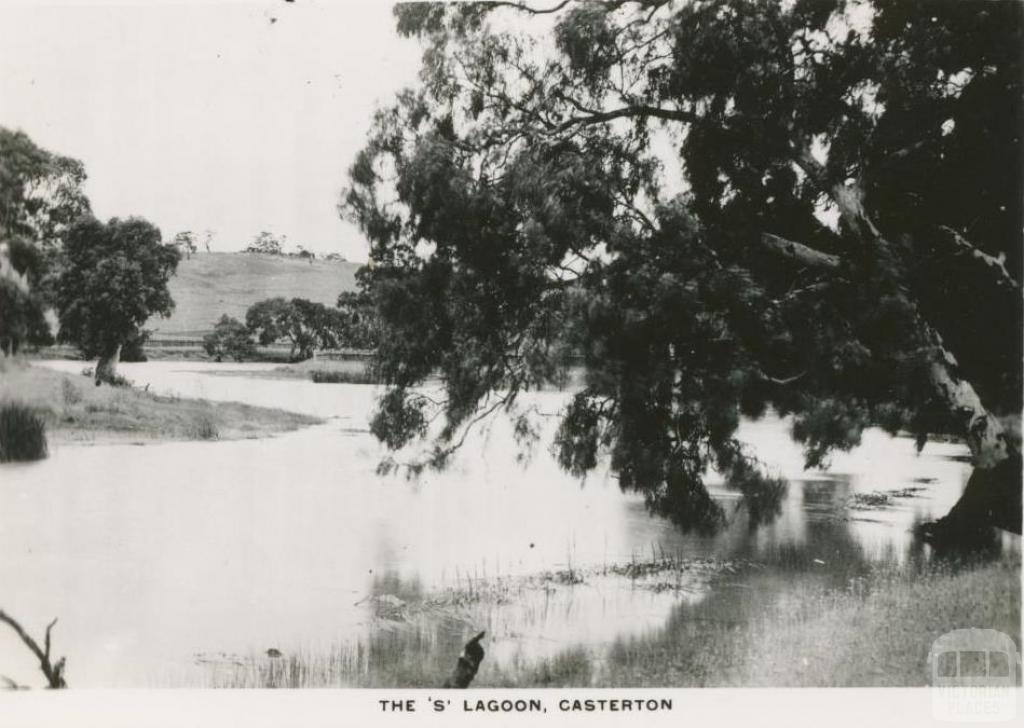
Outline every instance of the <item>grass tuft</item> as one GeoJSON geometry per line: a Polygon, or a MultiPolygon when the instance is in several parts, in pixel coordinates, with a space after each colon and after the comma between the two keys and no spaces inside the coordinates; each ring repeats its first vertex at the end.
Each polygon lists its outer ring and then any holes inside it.
{"type": "Polygon", "coordinates": [[[189,428],[188,432],[190,439],[201,440],[214,440],[219,439],[219,430],[213,418],[210,413],[201,412],[189,428]]]}
{"type": "Polygon", "coordinates": [[[31,461],[45,458],[48,452],[44,419],[34,409],[16,402],[0,403],[0,462],[31,461]]]}

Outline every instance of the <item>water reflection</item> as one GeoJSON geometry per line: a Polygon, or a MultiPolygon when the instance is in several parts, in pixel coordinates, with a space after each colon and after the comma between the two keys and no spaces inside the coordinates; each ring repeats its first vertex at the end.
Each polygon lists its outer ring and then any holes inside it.
{"type": "MultiPolygon", "coordinates": [[[[770,419],[742,425],[741,436],[788,485],[771,520],[751,514],[735,492],[712,480],[711,490],[731,518],[714,538],[682,534],[666,522],[649,516],[640,497],[622,494],[605,471],[578,483],[565,475],[541,448],[527,466],[519,465],[507,422],[496,422],[487,437],[474,436],[449,470],[414,482],[375,474],[382,450],[364,429],[377,392],[372,387],[208,374],[224,368],[209,364],[158,362],[124,366],[125,374],[154,391],[279,407],[330,418],[326,424],[264,441],[55,447],[49,461],[0,468],[0,583],[5,584],[4,609],[45,622],[60,616],[59,643],[73,686],[232,685],[438,685],[447,676],[466,637],[486,628],[488,655],[478,679],[484,684],[515,684],[536,665],[583,682],[598,678],[608,647],[664,629],[694,636],[706,620],[743,622],[761,603],[817,585],[842,586],[876,563],[922,563],[932,555],[911,536],[914,523],[944,514],[961,493],[969,471],[958,445],[930,442],[919,456],[912,441],[868,431],[860,449],[837,456],[829,472],[806,473],[785,422],[770,419]],[[622,567],[650,562],[665,566],[655,573],[623,576],[622,567]]],[[[0,658],[6,675],[35,684],[35,667],[9,635],[0,634],[0,658]]],[[[565,396],[555,392],[533,394],[532,405],[557,412],[565,396]]],[[[81,362],[51,362],[53,368],[77,374],[81,362]]],[[[274,365],[228,365],[262,372],[274,365]]],[[[1003,547],[1020,549],[1012,538],[1003,547]]]]}

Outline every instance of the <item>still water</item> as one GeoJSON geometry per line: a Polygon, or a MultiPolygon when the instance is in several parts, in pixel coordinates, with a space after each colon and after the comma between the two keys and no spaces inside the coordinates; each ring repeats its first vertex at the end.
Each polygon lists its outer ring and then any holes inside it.
{"type": "MultiPolygon", "coordinates": [[[[608,575],[609,568],[664,556],[720,562],[774,564],[786,553],[833,579],[874,560],[903,560],[915,552],[910,531],[915,522],[945,513],[960,494],[969,472],[962,445],[930,442],[919,455],[912,440],[869,431],[859,449],[835,456],[828,472],[805,472],[785,421],[770,419],[743,424],[741,436],[789,486],[778,519],[752,530],[734,495],[714,485],[730,516],[730,525],[715,538],[679,534],[668,522],[648,516],[641,499],[622,493],[607,471],[580,481],[561,472],[547,450],[555,418],[540,417],[545,433],[529,462],[519,462],[506,421],[472,435],[449,469],[411,481],[400,475],[379,476],[375,469],[384,452],[366,427],[378,390],[372,387],[244,376],[274,365],[222,365],[188,362],[124,364],[122,374],[152,391],[287,409],[323,417],[326,423],[272,438],[223,442],[54,446],[48,459],[36,464],[0,466],[0,605],[38,636],[55,616],[55,652],[68,656],[68,680],[74,687],[199,686],[219,683],[211,671],[248,662],[269,649],[306,654],[424,618],[424,613],[410,614],[406,605],[425,596],[485,589],[500,592],[485,621],[449,602],[444,613],[454,645],[480,629],[489,629],[487,668],[497,670],[577,645],[597,646],[660,626],[681,601],[702,599],[713,586],[698,567],[669,588],[638,588],[636,581],[608,575]],[[858,495],[911,488],[881,508],[861,509],[858,495]]],[[[0,674],[38,685],[37,668],[13,634],[0,631],[0,674]]],[[[543,413],[557,413],[565,394],[536,393],[528,401],[543,413]]],[[[46,366],[77,375],[82,362],[46,362],[46,366]]]]}

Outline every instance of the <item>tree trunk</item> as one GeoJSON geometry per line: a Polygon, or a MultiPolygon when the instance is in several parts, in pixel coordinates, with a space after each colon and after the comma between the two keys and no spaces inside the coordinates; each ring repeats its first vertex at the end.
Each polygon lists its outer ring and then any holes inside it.
{"type": "MultiPolygon", "coordinates": [[[[917,532],[929,541],[961,542],[983,538],[993,525],[1021,534],[1021,455],[1009,441],[1000,422],[986,408],[971,383],[960,376],[956,357],[946,348],[939,332],[918,312],[917,317],[921,330],[934,349],[935,359],[929,368],[929,379],[937,393],[960,424],[965,441],[970,450],[975,469],[961,497],[947,515],[935,522],[921,526],[917,532]]],[[[881,255],[890,256],[891,246],[865,211],[863,189],[859,183],[841,184],[832,187],[831,194],[844,221],[881,255]]]]}
{"type": "Polygon", "coordinates": [[[97,387],[103,383],[114,384],[117,374],[117,366],[119,362],[122,348],[122,344],[118,344],[114,349],[101,355],[97,363],[95,371],[95,379],[97,387]]]}

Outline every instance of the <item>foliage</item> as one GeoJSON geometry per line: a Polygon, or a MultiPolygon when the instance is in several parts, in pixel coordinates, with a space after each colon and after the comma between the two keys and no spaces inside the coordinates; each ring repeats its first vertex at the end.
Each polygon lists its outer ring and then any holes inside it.
{"type": "Polygon", "coordinates": [[[0,462],[41,460],[47,456],[47,446],[44,420],[33,408],[14,402],[2,402],[0,406],[0,462]]]}
{"type": "Polygon", "coordinates": [[[76,222],[67,232],[63,253],[63,269],[57,284],[57,302],[60,324],[60,340],[76,344],[87,357],[104,356],[139,335],[141,326],[152,315],[169,316],[174,304],[167,287],[167,282],[176,269],[179,258],[177,251],[162,245],[159,230],[142,218],[114,219],[105,224],[91,217],[76,222]]]}
{"type": "Polygon", "coordinates": [[[438,371],[447,390],[436,454],[458,446],[459,432],[488,411],[515,410],[517,394],[551,379],[575,355],[583,358],[587,382],[565,413],[556,444],[563,466],[582,474],[607,453],[623,487],[643,493],[650,507],[687,527],[713,527],[723,516],[703,485],[710,466],[743,492],[749,507],[768,514],[779,483],[763,476],[734,436],[741,416],[759,417],[770,408],[793,416],[810,465],[822,465],[831,450],[854,447],[866,425],[923,432],[954,431],[962,423],[929,376],[937,369],[973,383],[985,402],[1017,410],[1021,399],[1020,166],[1021,92],[1022,6],[1012,2],[778,2],[633,0],[602,3],[563,3],[543,14],[553,25],[553,43],[542,43],[538,12],[518,3],[413,4],[396,7],[399,32],[424,41],[422,83],[377,114],[366,146],[353,165],[341,209],[371,239],[371,261],[360,281],[380,320],[378,367],[389,386],[373,431],[393,448],[423,434],[433,414],[413,386],[438,371]]]}
{"type": "Polygon", "coordinates": [[[344,345],[347,328],[347,318],[343,312],[300,298],[288,300],[279,297],[261,301],[251,306],[246,315],[246,326],[262,345],[268,345],[280,339],[288,339],[292,346],[291,357],[301,359],[311,359],[316,349],[333,349],[344,345]]]}
{"type": "MultiPolygon", "coordinates": [[[[9,265],[0,263],[0,339],[0,354],[16,354],[24,343],[32,345],[48,345],[54,341],[44,315],[46,305],[40,292],[29,284],[32,268],[19,268],[16,262],[9,265]],[[14,275],[3,275],[7,271],[12,271],[14,275]]],[[[35,247],[16,238],[5,244],[0,244],[0,257],[9,251],[13,252],[12,259],[17,260],[20,251],[36,251],[35,247]]]]}
{"type": "Polygon", "coordinates": [[[362,291],[346,291],[339,294],[337,301],[337,308],[344,313],[346,324],[343,338],[345,346],[360,349],[375,349],[379,344],[380,323],[378,319],[372,299],[366,292],[362,291]]]}
{"type": "Polygon", "coordinates": [[[340,370],[318,369],[310,372],[310,379],[315,383],[335,383],[358,384],[377,384],[378,380],[371,369],[357,370],[340,370]]]}
{"type": "Polygon", "coordinates": [[[0,127],[0,312],[0,348],[7,353],[16,352],[23,344],[46,345],[53,341],[43,313],[52,301],[56,259],[64,234],[72,221],[89,212],[89,202],[81,188],[87,176],[80,161],[54,154],[39,147],[24,133],[0,127]]]}
{"type": "Polygon", "coordinates": [[[278,237],[267,231],[261,231],[245,250],[246,253],[270,255],[282,255],[285,242],[285,236],[278,237]]]}
{"type": "Polygon", "coordinates": [[[212,332],[203,337],[203,349],[219,363],[225,355],[239,362],[254,358],[256,351],[256,347],[245,324],[225,314],[221,316],[220,320],[216,323],[212,332]]]}
{"type": "Polygon", "coordinates": [[[148,361],[148,357],[145,352],[145,347],[151,336],[152,332],[149,330],[140,328],[126,339],[122,347],[120,359],[126,362],[144,362],[148,361]]]}
{"type": "Polygon", "coordinates": [[[90,205],[82,189],[86,176],[83,164],[76,160],[51,153],[37,146],[25,133],[0,127],[0,237],[21,236],[39,242],[43,248],[58,246],[65,231],[76,219],[90,211],[90,205]]]}
{"type": "MultiPolygon", "coordinates": [[[[177,233],[169,245],[175,248],[179,253],[179,255],[183,253],[187,260],[190,256],[198,250],[195,236],[190,230],[177,233]]],[[[208,232],[206,240],[207,252],[209,249],[209,241],[212,236],[208,232]]]]}

